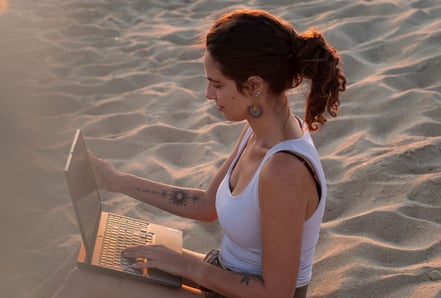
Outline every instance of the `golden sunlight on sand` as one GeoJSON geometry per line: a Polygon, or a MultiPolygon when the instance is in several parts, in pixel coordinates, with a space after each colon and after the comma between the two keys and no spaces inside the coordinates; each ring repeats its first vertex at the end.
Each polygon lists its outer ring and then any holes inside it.
{"type": "Polygon", "coordinates": [[[0,0],[0,13],[3,12],[5,12],[8,8],[8,1],[6,0],[0,0]]]}
{"type": "MultiPolygon", "coordinates": [[[[71,281],[69,272],[77,267],[76,260],[82,240],[63,171],[76,127],[81,128],[88,148],[123,171],[160,182],[191,188],[206,188],[233,149],[245,123],[226,122],[214,103],[205,98],[206,84],[203,61],[205,35],[214,20],[233,9],[251,7],[269,10],[294,25],[300,33],[315,26],[341,55],[348,80],[347,90],[342,96],[340,113],[312,136],[321,158],[327,179],[326,208],[314,260],[312,279],[308,286],[308,297],[404,298],[413,297],[441,298],[441,43],[441,0],[248,1],[102,0],[98,1],[76,0],[0,0],[0,230],[1,240],[0,297],[52,297],[58,289],[72,287],[71,296],[83,297],[83,287],[71,281]]],[[[183,231],[183,247],[203,254],[220,247],[223,234],[218,222],[208,223],[178,217],[121,194],[101,192],[104,210],[161,224],[183,231]]],[[[293,113],[302,117],[309,86],[307,82],[288,94],[293,113]]],[[[156,297],[148,288],[144,296],[156,297]]]]}

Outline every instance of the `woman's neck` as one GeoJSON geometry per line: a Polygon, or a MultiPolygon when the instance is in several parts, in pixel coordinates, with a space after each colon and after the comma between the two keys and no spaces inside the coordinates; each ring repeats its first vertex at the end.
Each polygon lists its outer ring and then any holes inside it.
{"type": "Polygon", "coordinates": [[[251,118],[247,120],[254,133],[250,140],[253,145],[269,149],[278,143],[285,140],[299,138],[303,135],[303,131],[294,115],[291,111],[287,103],[286,97],[281,99],[268,100],[267,102],[277,103],[272,106],[268,104],[263,107],[263,112],[261,116],[257,118],[251,118]],[[279,100],[278,104],[276,100],[279,100]]]}

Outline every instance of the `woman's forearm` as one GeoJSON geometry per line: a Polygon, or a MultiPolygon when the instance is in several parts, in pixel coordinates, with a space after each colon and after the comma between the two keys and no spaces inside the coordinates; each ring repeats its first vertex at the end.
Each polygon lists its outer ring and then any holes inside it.
{"type": "Polygon", "coordinates": [[[196,189],[180,187],[159,183],[130,174],[124,173],[120,175],[119,192],[123,193],[138,200],[154,206],[169,212],[183,217],[206,221],[211,221],[216,220],[217,216],[214,208],[214,204],[210,203],[205,191],[200,189],[196,189]]]}
{"type": "Polygon", "coordinates": [[[194,265],[189,267],[186,277],[203,286],[211,289],[218,293],[228,297],[236,298],[247,297],[279,297],[277,294],[271,291],[265,286],[261,277],[253,275],[232,272],[207,263],[194,263],[194,265]]]}

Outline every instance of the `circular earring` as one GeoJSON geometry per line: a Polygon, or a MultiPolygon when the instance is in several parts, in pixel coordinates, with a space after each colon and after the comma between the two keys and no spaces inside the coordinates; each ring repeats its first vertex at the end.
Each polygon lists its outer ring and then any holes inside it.
{"type": "Polygon", "coordinates": [[[260,96],[261,92],[259,89],[258,91],[255,91],[257,92],[253,95],[256,97],[260,96]]]}
{"type": "Polygon", "coordinates": [[[256,104],[252,104],[254,105],[249,106],[247,110],[248,110],[249,115],[255,118],[256,118],[260,117],[262,113],[262,109],[256,104]]]}

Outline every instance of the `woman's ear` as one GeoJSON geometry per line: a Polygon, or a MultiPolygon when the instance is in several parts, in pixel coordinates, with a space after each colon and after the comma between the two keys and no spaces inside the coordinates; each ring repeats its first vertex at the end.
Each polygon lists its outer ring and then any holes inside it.
{"type": "Polygon", "coordinates": [[[250,76],[247,81],[246,84],[248,91],[252,97],[253,96],[258,97],[263,90],[264,84],[264,80],[259,76],[250,76]]]}

